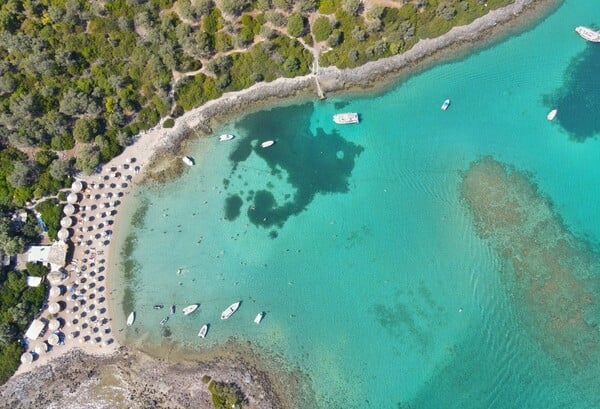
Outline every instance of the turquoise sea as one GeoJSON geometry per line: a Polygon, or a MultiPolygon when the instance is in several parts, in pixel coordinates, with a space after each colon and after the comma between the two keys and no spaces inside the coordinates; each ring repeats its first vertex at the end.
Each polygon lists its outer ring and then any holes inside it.
{"type": "MultiPolygon", "coordinates": [[[[115,280],[129,289],[117,314],[137,311],[136,324],[124,333],[131,342],[139,340],[156,345],[169,339],[185,349],[202,350],[232,337],[249,342],[267,355],[280,356],[291,367],[299,367],[310,379],[310,385],[321,408],[600,408],[599,318],[585,309],[600,302],[600,289],[590,284],[585,306],[570,298],[573,276],[584,276],[591,284],[600,280],[600,212],[600,45],[586,43],[573,31],[577,25],[600,25],[600,8],[595,0],[568,1],[546,18],[488,48],[477,50],[458,61],[446,62],[406,79],[378,95],[332,97],[324,101],[293,101],[242,117],[217,132],[237,135],[230,143],[206,137],[193,142],[188,153],[197,163],[180,178],[157,188],[139,187],[127,204],[131,225],[122,217],[115,241],[130,241],[127,273],[115,280]],[[540,292],[527,293],[527,280],[510,279],[507,255],[495,247],[505,236],[479,237],[472,212],[461,198],[461,182],[471,163],[487,155],[522,172],[552,204],[548,220],[562,221],[586,267],[572,266],[567,279],[552,282],[565,295],[549,311],[533,307],[540,292]],[[575,325],[567,338],[561,326],[560,338],[551,330],[535,334],[537,321],[552,322],[563,304],[580,312],[585,321],[585,331],[575,325]],[[333,113],[346,111],[360,112],[361,124],[341,127],[330,120],[333,113]],[[222,309],[241,299],[241,309],[225,322],[218,319],[222,309]],[[200,302],[200,309],[186,318],[179,312],[183,306],[200,302]],[[162,328],[159,323],[172,303],[179,309],[162,328]],[[195,336],[204,322],[211,325],[205,341],[195,336]],[[261,150],[257,145],[267,139],[277,140],[273,147],[261,150]],[[260,326],[251,322],[259,311],[267,312],[260,326]],[[451,108],[444,112],[439,107],[445,98],[452,98],[451,108]],[[557,107],[557,120],[548,122],[545,114],[557,107]],[[153,304],[165,304],[164,310],[153,310],[153,304]],[[577,352],[586,358],[568,360],[577,352]]],[[[546,259],[540,258],[536,271],[544,271],[546,259]]]]}

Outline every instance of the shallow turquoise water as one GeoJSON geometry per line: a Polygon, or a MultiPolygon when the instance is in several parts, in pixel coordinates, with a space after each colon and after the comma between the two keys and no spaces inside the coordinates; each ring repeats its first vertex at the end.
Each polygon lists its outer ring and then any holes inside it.
{"type": "Polygon", "coordinates": [[[552,202],[555,213],[581,241],[589,244],[592,259],[600,237],[599,136],[600,80],[593,72],[600,57],[600,47],[587,44],[572,31],[576,25],[600,23],[600,13],[593,1],[569,2],[534,28],[459,61],[441,65],[409,79],[381,95],[305,102],[251,114],[225,129],[239,136],[233,142],[219,143],[213,138],[196,141],[189,153],[198,163],[178,180],[158,189],[138,191],[128,205],[130,213],[142,200],[148,204],[143,227],[121,228],[117,241],[131,232],[138,239],[131,258],[138,264],[131,285],[138,319],[127,337],[159,343],[165,334],[158,323],[168,311],[151,309],[153,304],[201,304],[199,311],[187,317],[175,313],[168,322],[169,337],[187,348],[201,348],[231,337],[250,341],[268,353],[276,353],[308,373],[322,408],[447,408],[600,407],[600,392],[589,383],[600,371],[596,364],[575,375],[555,359],[528,332],[512,288],[501,276],[503,260],[475,232],[472,217],[459,198],[460,178],[471,162],[487,154],[529,173],[531,179],[552,202]],[[339,126],[330,121],[333,113],[342,111],[361,112],[361,125],[339,126]],[[218,320],[221,311],[236,300],[243,300],[239,311],[227,321],[218,320]],[[212,324],[207,339],[200,343],[195,334],[203,323],[212,324]],[[272,148],[262,150],[255,145],[268,138],[278,141],[272,148]],[[439,110],[443,99],[450,97],[453,103],[446,113],[439,110]],[[557,121],[547,122],[546,113],[558,106],[557,121]],[[260,310],[267,313],[259,327],[251,321],[260,310]]]}

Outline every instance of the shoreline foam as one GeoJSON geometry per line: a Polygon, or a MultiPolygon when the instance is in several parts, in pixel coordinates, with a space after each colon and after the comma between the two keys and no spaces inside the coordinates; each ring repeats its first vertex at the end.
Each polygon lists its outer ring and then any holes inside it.
{"type": "MultiPolygon", "coordinates": [[[[421,41],[404,54],[368,63],[355,69],[341,70],[334,67],[322,68],[318,74],[319,81],[325,92],[330,93],[349,91],[371,92],[388,86],[403,75],[408,75],[426,68],[442,60],[456,58],[456,53],[463,54],[477,44],[485,43],[516,26],[521,27],[529,21],[535,21],[561,3],[559,0],[518,0],[511,5],[490,12],[468,25],[457,27],[440,37],[421,41]]],[[[133,181],[140,183],[147,174],[148,165],[160,159],[164,153],[174,153],[190,133],[194,134],[198,128],[204,134],[212,133],[211,127],[218,123],[242,112],[251,112],[275,101],[298,97],[305,98],[316,94],[314,86],[315,75],[289,79],[284,78],[268,83],[261,83],[241,91],[224,94],[221,98],[208,102],[200,107],[188,112],[176,120],[176,126],[171,129],[163,129],[159,126],[139,136],[138,140],[118,157],[104,166],[108,168],[123,161],[125,157],[136,157],[140,166],[145,170],[133,181]]],[[[63,367],[68,359],[66,348],[62,354],[58,352],[47,360],[53,370],[63,367]]],[[[106,251],[109,267],[111,259],[115,257],[115,248],[106,251]]],[[[118,360],[124,356],[122,348],[110,358],[118,360]]],[[[36,369],[21,367],[18,374],[36,369]]],[[[109,311],[114,318],[114,306],[111,302],[109,311]]],[[[114,284],[110,273],[107,274],[110,285],[114,284]]],[[[126,354],[136,354],[129,350],[126,354]]]]}

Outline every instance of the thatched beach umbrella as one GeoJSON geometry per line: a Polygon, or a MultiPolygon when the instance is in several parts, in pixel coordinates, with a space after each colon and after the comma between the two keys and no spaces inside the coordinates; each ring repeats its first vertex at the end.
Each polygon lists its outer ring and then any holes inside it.
{"type": "Polygon", "coordinates": [[[60,296],[62,293],[62,291],[60,287],[58,286],[53,286],[50,288],[49,295],[52,299],[53,298],[60,296]]]}
{"type": "Polygon", "coordinates": [[[33,356],[30,352],[26,352],[22,354],[20,359],[22,364],[29,364],[33,362],[33,356]]]}
{"type": "Polygon", "coordinates": [[[61,326],[61,322],[57,319],[53,319],[49,321],[48,327],[51,331],[55,331],[59,329],[61,326]]]}
{"type": "Polygon", "coordinates": [[[57,236],[61,241],[66,242],[69,238],[70,235],[68,230],[64,228],[63,228],[58,231],[57,236]]]}
{"type": "Polygon", "coordinates": [[[41,342],[41,343],[35,346],[34,350],[36,354],[41,355],[46,352],[47,352],[48,348],[48,346],[45,342],[41,342]]]}
{"type": "Polygon", "coordinates": [[[52,333],[48,338],[47,342],[49,343],[47,344],[54,346],[59,344],[60,340],[59,336],[55,333],[52,333]]]}
{"type": "Polygon", "coordinates": [[[70,193],[67,197],[67,202],[73,204],[77,203],[79,200],[79,195],[75,193],[70,193]]]}
{"type": "Polygon", "coordinates": [[[70,203],[66,205],[65,205],[63,209],[63,213],[68,216],[69,216],[73,215],[76,211],[76,207],[72,204],[70,203]]]}
{"type": "Polygon", "coordinates": [[[73,220],[71,217],[67,216],[66,216],[62,218],[60,222],[61,227],[66,228],[71,227],[73,224],[73,220]]]}
{"type": "Polygon", "coordinates": [[[59,271],[53,271],[46,275],[48,280],[52,285],[56,285],[63,281],[64,277],[63,273],[59,271]]]}
{"type": "Polygon", "coordinates": [[[73,182],[71,187],[71,191],[77,193],[83,190],[84,186],[82,182],[78,180],[77,180],[73,182]]]}
{"type": "Polygon", "coordinates": [[[60,304],[56,302],[54,302],[49,305],[48,310],[50,314],[57,314],[61,309],[60,304]]]}

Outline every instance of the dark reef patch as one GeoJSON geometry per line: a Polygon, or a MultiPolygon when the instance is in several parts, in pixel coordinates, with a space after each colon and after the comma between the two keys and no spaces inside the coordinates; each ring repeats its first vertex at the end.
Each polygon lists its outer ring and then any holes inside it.
{"type": "Polygon", "coordinates": [[[348,193],[348,180],[351,175],[357,156],[363,151],[362,147],[341,137],[338,132],[327,133],[321,128],[314,135],[309,128],[310,118],[314,109],[311,102],[300,106],[284,107],[256,113],[244,118],[238,125],[247,136],[239,141],[229,158],[234,163],[230,180],[237,175],[240,179],[243,169],[240,165],[254,153],[266,162],[270,170],[264,185],[268,190],[258,190],[252,195],[244,197],[249,204],[247,214],[253,224],[267,228],[281,228],[288,218],[305,210],[317,194],[338,193],[348,193]],[[276,181],[285,178],[292,191],[282,193],[284,198],[280,203],[271,190],[276,188],[276,181]],[[260,147],[260,143],[270,139],[276,140],[275,146],[265,149],[260,147]]]}
{"type": "Polygon", "coordinates": [[[242,198],[238,195],[234,195],[226,198],[225,203],[225,219],[231,221],[237,219],[241,212],[241,207],[243,203],[242,198]]]}
{"type": "Polygon", "coordinates": [[[556,120],[568,133],[573,140],[581,142],[600,134],[600,86],[600,79],[598,75],[598,67],[600,67],[600,47],[589,43],[585,50],[573,60],[566,71],[563,86],[551,95],[544,97],[544,101],[549,107],[558,109],[556,120]]]}

